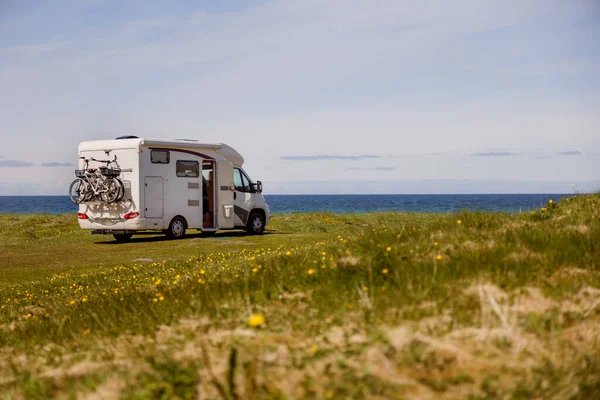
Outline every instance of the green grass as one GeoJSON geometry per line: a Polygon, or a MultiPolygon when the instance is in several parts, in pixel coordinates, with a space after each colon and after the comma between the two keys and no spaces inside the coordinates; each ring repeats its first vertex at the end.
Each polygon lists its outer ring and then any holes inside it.
{"type": "Polygon", "coordinates": [[[182,240],[166,240],[160,235],[136,236],[130,243],[118,244],[111,237],[91,236],[80,230],[73,216],[0,215],[0,398],[82,397],[151,399],[156,398],[274,399],[283,398],[549,398],[592,398],[600,396],[600,195],[586,195],[568,199],[525,214],[476,213],[442,214],[394,213],[356,214],[276,214],[264,236],[248,236],[241,232],[222,232],[211,238],[192,232],[182,240]],[[266,321],[253,328],[247,319],[257,313],[266,321]]]}

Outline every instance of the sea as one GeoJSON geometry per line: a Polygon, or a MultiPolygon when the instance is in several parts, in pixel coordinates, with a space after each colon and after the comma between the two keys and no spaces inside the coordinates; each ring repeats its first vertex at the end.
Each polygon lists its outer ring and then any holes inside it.
{"type": "MultiPolygon", "coordinates": [[[[265,198],[270,207],[272,214],[297,212],[301,213],[314,212],[351,213],[390,211],[415,212],[440,212],[447,213],[458,212],[463,210],[512,213],[523,212],[542,207],[551,199],[556,202],[562,198],[572,196],[567,194],[423,194],[384,194],[370,195],[366,194],[354,195],[270,195],[266,194],[265,198]]],[[[71,202],[68,196],[0,196],[0,213],[46,213],[50,214],[71,213],[77,212],[77,206],[71,202]]]]}

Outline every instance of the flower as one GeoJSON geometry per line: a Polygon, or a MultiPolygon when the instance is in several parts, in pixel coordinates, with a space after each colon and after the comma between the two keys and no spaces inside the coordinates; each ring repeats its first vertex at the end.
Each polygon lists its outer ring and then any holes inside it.
{"type": "Polygon", "coordinates": [[[313,355],[317,353],[318,349],[317,346],[313,345],[311,347],[311,352],[313,355]]]}
{"type": "Polygon", "coordinates": [[[460,219],[455,222],[459,225],[463,223],[462,222],[460,219]]]}
{"type": "Polygon", "coordinates": [[[386,249],[387,252],[391,251],[392,247],[391,249],[391,246],[387,246],[386,249]]]}
{"type": "Polygon", "coordinates": [[[312,269],[308,269],[307,273],[310,275],[314,274],[315,272],[315,270],[311,268],[312,269]]]}
{"type": "Polygon", "coordinates": [[[291,256],[292,252],[291,254],[291,251],[287,250],[289,251],[286,251],[285,255],[287,256],[291,256]]]}
{"type": "Polygon", "coordinates": [[[247,322],[249,326],[254,327],[258,327],[264,324],[265,323],[265,319],[263,315],[259,314],[253,314],[248,320],[247,322]]]}
{"type": "Polygon", "coordinates": [[[388,269],[383,269],[382,272],[383,274],[387,274],[389,272],[388,269]]]}
{"type": "Polygon", "coordinates": [[[438,254],[436,257],[437,260],[441,260],[442,258],[442,256],[438,254]]]}
{"type": "Polygon", "coordinates": [[[434,246],[438,246],[438,242],[434,242],[434,246]]]}

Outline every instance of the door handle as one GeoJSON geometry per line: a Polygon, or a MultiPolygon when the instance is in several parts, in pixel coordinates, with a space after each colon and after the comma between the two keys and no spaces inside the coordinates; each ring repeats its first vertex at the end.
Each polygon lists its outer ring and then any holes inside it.
{"type": "Polygon", "coordinates": [[[238,193],[234,192],[234,200],[238,199],[237,198],[237,194],[238,193]]]}

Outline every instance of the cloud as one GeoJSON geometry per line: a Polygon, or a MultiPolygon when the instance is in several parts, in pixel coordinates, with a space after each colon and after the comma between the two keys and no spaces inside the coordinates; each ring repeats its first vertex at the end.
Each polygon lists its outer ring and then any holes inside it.
{"type": "Polygon", "coordinates": [[[40,164],[42,167],[70,167],[74,166],[74,164],[67,162],[62,162],[64,163],[58,162],[49,162],[40,164]]]}
{"type": "Polygon", "coordinates": [[[31,162],[22,161],[14,160],[0,160],[0,167],[29,167],[33,165],[33,163],[31,162]]]}
{"type": "Polygon", "coordinates": [[[376,171],[389,171],[396,170],[396,167],[374,167],[369,170],[376,171]]]}
{"type": "Polygon", "coordinates": [[[501,152],[480,152],[471,154],[471,156],[482,157],[492,157],[511,156],[516,155],[516,153],[509,152],[503,151],[499,151],[501,152]]]}
{"type": "Polygon", "coordinates": [[[356,156],[334,155],[320,155],[312,156],[306,155],[288,156],[284,156],[280,157],[281,160],[304,161],[310,161],[333,160],[352,160],[352,161],[364,159],[377,159],[381,157],[376,155],[370,155],[366,154],[364,155],[356,156]]]}
{"type": "Polygon", "coordinates": [[[559,155],[563,155],[574,156],[572,155],[578,156],[583,154],[582,152],[578,151],[563,151],[561,152],[555,153],[559,155]]]}

